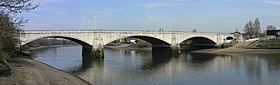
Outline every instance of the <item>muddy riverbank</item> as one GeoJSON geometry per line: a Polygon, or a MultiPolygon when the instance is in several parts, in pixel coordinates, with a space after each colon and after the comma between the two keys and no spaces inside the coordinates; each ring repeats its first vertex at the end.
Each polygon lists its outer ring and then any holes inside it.
{"type": "Polygon", "coordinates": [[[65,72],[61,70],[56,69],[50,66],[31,59],[21,58],[13,58],[11,63],[9,63],[10,68],[11,66],[12,71],[12,75],[5,77],[0,77],[0,83],[4,85],[90,85],[90,84],[82,79],[71,74],[65,72]]]}

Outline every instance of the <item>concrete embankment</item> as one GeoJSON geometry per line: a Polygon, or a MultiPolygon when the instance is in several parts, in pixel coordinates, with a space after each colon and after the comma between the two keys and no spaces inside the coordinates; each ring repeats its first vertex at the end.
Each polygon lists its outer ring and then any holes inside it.
{"type": "Polygon", "coordinates": [[[9,63],[10,68],[11,66],[12,71],[12,75],[5,77],[0,77],[0,84],[3,85],[89,85],[91,84],[87,82],[80,78],[73,75],[60,70],[59,70],[47,65],[31,59],[21,58],[14,58],[11,63],[9,63]]]}

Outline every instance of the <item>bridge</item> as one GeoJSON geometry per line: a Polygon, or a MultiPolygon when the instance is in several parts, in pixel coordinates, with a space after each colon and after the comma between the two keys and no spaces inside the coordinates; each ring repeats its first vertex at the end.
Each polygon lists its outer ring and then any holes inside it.
{"type": "Polygon", "coordinates": [[[203,32],[194,32],[172,31],[151,31],[145,30],[147,31],[127,30],[76,30],[26,30],[20,33],[21,46],[22,45],[24,45],[38,39],[45,38],[62,38],[70,40],[75,42],[83,46],[83,52],[92,52],[94,56],[103,57],[104,57],[104,52],[103,50],[105,45],[113,41],[129,37],[142,39],[150,43],[155,47],[167,47],[171,49],[175,52],[179,52],[178,49],[180,49],[180,43],[181,43],[186,40],[191,40],[197,44],[198,45],[218,45],[224,43],[227,38],[230,37],[232,38],[234,36],[231,34],[225,33],[203,32]]]}

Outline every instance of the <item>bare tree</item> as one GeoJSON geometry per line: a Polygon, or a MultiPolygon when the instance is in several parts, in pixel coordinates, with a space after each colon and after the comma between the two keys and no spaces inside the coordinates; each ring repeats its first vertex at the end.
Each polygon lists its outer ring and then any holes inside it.
{"type": "Polygon", "coordinates": [[[276,30],[276,27],[272,25],[268,25],[266,28],[266,30],[276,30]]]}
{"type": "Polygon", "coordinates": [[[261,31],[260,24],[260,22],[258,18],[255,19],[254,28],[254,35],[259,36],[261,31]]]}
{"type": "Polygon", "coordinates": [[[252,21],[250,21],[245,25],[245,29],[244,30],[246,34],[253,35],[254,33],[254,26],[252,21]]]}
{"type": "Polygon", "coordinates": [[[27,12],[36,8],[40,5],[36,4],[38,5],[32,5],[32,0],[0,0],[0,9],[2,13],[20,13],[24,11],[25,11],[27,12]]]}
{"type": "Polygon", "coordinates": [[[250,37],[256,37],[260,36],[261,29],[260,28],[260,22],[258,18],[255,19],[257,20],[253,21],[255,22],[249,21],[245,26],[244,32],[250,37]]]}

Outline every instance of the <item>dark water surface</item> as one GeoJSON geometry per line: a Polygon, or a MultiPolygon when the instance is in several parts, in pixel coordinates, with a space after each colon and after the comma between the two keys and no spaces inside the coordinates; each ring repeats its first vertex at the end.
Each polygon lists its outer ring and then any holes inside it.
{"type": "Polygon", "coordinates": [[[99,85],[280,85],[280,55],[254,55],[232,56],[220,56],[205,54],[197,54],[183,53],[178,57],[174,57],[170,58],[162,56],[153,55],[150,51],[129,50],[119,49],[105,49],[105,56],[104,60],[94,59],[87,69],[80,70],[82,66],[81,46],[68,46],[66,47],[62,47],[42,49],[34,51],[33,52],[34,59],[48,64],[54,67],[70,72],[74,71],[79,70],[79,72],[75,74],[88,81],[94,84],[99,85]]]}

